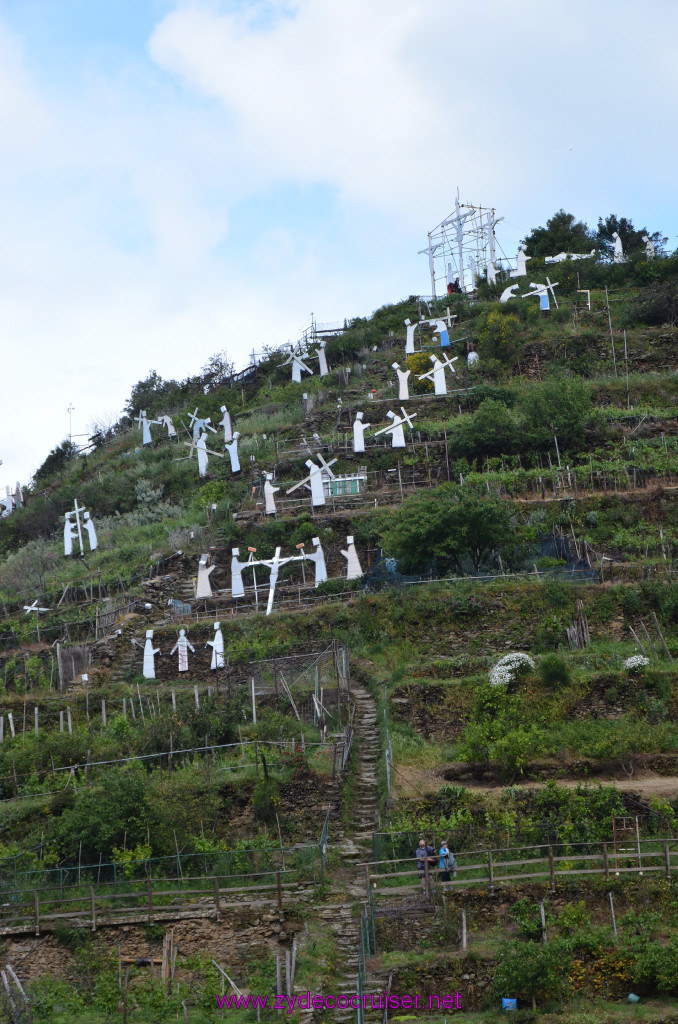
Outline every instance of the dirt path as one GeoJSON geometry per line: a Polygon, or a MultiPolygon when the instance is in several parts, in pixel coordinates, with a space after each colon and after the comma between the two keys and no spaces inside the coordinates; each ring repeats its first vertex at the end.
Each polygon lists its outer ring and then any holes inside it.
{"type": "MultiPolygon", "coordinates": [[[[573,788],[579,785],[595,786],[599,784],[613,786],[622,792],[632,792],[646,798],[656,796],[666,799],[678,798],[678,776],[667,776],[645,769],[635,771],[630,777],[620,771],[619,776],[604,774],[593,777],[569,778],[555,780],[560,787],[573,788]]],[[[438,769],[423,769],[411,766],[396,765],[395,773],[394,796],[399,797],[417,797],[436,792],[446,781],[438,769]]],[[[464,786],[471,792],[492,793],[506,788],[506,783],[491,782],[486,784],[472,783],[464,786]]],[[[513,783],[523,790],[544,788],[547,783],[527,780],[513,783]]]]}

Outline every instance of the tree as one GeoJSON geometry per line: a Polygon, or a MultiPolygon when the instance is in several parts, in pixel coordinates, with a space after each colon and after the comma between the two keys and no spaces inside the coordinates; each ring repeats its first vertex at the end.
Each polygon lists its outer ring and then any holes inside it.
{"type": "Polygon", "coordinates": [[[573,214],[567,213],[561,208],[547,221],[546,226],[533,229],[523,240],[524,245],[528,256],[534,257],[555,255],[561,252],[581,253],[590,251],[596,244],[596,236],[583,221],[576,221],[573,214]]]}
{"type": "Polygon", "coordinates": [[[532,445],[551,445],[555,433],[560,445],[565,446],[581,442],[585,424],[591,408],[591,390],[589,385],[579,378],[569,378],[555,375],[529,387],[521,401],[525,434],[532,445]]]}
{"type": "Polygon", "coordinates": [[[661,252],[667,240],[659,230],[650,235],[648,228],[635,229],[632,221],[624,217],[619,218],[615,214],[611,214],[604,219],[599,217],[596,238],[598,247],[612,257],[614,246],[613,233],[618,233],[621,239],[625,255],[630,256],[645,252],[644,234],[650,237],[655,246],[656,252],[661,252]]]}
{"type": "Polygon", "coordinates": [[[399,562],[400,567],[406,571],[422,571],[436,558],[453,566],[460,575],[465,574],[464,561],[470,560],[476,574],[490,553],[512,543],[515,535],[513,523],[514,508],[511,502],[494,496],[480,497],[474,492],[447,483],[437,488],[406,499],[398,510],[390,514],[382,539],[384,549],[399,562]]]}
{"type": "Polygon", "coordinates": [[[43,463],[36,471],[34,475],[34,481],[38,482],[46,480],[54,474],[63,470],[69,462],[75,459],[77,455],[77,446],[70,440],[66,439],[51,451],[43,463]]]}
{"type": "Polygon", "coordinates": [[[545,944],[532,941],[524,942],[508,941],[501,944],[498,954],[493,982],[497,996],[512,997],[535,1001],[538,997],[543,1000],[556,999],[564,995],[569,985],[569,974],[572,964],[572,951],[566,940],[554,939],[545,944]]]}

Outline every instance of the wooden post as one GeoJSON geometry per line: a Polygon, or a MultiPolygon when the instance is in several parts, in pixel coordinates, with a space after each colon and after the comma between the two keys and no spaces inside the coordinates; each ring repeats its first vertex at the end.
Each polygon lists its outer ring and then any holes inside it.
{"type": "Polygon", "coordinates": [[[171,695],[173,712],[175,715],[177,710],[176,703],[176,694],[174,689],[171,689],[171,695]]]}
{"type": "Polygon", "coordinates": [[[33,894],[34,896],[34,920],[35,934],[37,937],[40,933],[40,921],[39,898],[38,890],[34,890],[33,894]]]}
{"type": "Polygon", "coordinates": [[[616,922],[612,892],[609,892],[609,898],[611,913],[613,929],[615,937],[617,937],[617,931],[616,922]]]}
{"type": "Polygon", "coordinates": [[[288,997],[292,995],[291,988],[291,953],[290,949],[285,949],[285,965],[286,987],[286,993],[288,997]]]}
{"type": "MultiPolygon", "coordinates": [[[[282,985],[281,962],[280,957],[278,954],[276,957],[276,994],[280,997],[282,994],[282,985]]],[[[281,1016],[283,1010],[279,1009],[277,1010],[278,1016],[281,1016]]]]}
{"type": "Polygon", "coordinates": [[[666,873],[666,877],[670,882],[671,876],[671,867],[669,845],[667,840],[664,840],[663,847],[665,865],[666,873]]]}
{"type": "Polygon", "coordinates": [[[488,874],[489,888],[488,886],[489,895],[494,895],[494,880],[493,863],[492,852],[488,850],[488,874]]]}
{"type": "Polygon", "coordinates": [[[150,878],[147,881],[148,910],[148,921],[149,925],[153,925],[153,901],[152,882],[150,878]]]}
{"type": "Polygon", "coordinates": [[[671,655],[666,643],[663,633],[661,629],[655,612],[653,611],[651,612],[656,629],[661,641],[663,648],[670,662],[673,663],[674,660],[671,655]]]}
{"type": "Polygon", "coordinates": [[[38,736],[39,726],[39,722],[38,718],[39,714],[38,707],[34,707],[34,733],[36,737],[38,736]]]}
{"type": "Polygon", "coordinates": [[[551,846],[549,846],[548,849],[549,866],[550,878],[550,884],[551,892],[555,893],[556,889],[555,882],[555,872],[553,850],[551,846]]]}
{"type": "Polygon", "coordinates": [[[461,934],[462,952],[466,953],[467,947],[467,928],[466,913],[465,909],[462,909],[461,914],[461,934]]]}
{"type": "Polygon", "coordinates": [[[194,694],[195,704],[196,710],[199,710],[200,706],[198,686],[194,684],[194,694]]]}
{"type": "Polygon", "coordinates": [[[67,714],[67,723],[69,735],[72,735],[72,722],[71,709],[68,705],[66,710],[67,714]]]}
{"type": "Polygon", "coordinates": [[[545,913],[544,902],[540,900],[540,915],[542,934],[542,942],[546,944],[547,938],[546,928],[545,913]]]}
{"type": "Polygon", "coordinates": [[[608,854],[607,843],[603,843],[603,858],[605,877],[606,881],[610,880],[609,879],[609,861],[608,854]]]}
{"type": "Polygon", "coordinates": [[[214,892],[215,914],[218,923],[221,919],[220,894],[218,877],[215,876],[213,880],[214,886],[214,892]]]}
{"type": "Polygon", "coordinates": [[[91,749],[87,749],[86,772],[86,782],[88,786],[90,782],[90,765],[91,749]]]}
{"type": "Polygon", "coordinates": [[[96,920],[95,901],[93,885],[89,886],[90,897],[90,901],[91,923],[90,924],[92,932],[96,932],[96,920]]]}
{"type": "Polygon", "coordinates": [[[276,877],[277,899],[278,910],[281,914],[283,911],[282,895],[281,882],[281,878],[280,871],[276,871],[276,877]]]}
{"type": "Polygon", "coordinates": [[[106,703],[103,698],[101,701],[101,710],[102,724],[104,728],[107,726],[106,707],[106,703]]]}

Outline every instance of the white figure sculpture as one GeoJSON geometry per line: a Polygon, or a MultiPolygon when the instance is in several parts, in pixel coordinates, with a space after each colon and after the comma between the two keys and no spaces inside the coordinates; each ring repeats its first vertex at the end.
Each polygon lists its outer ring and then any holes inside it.
{"type": "Polygon", "coordinates": [[[155,678],[155,655],[160,653],[160,649],[153,646],[153,629],[146,631],[146,639],[144,648],[143,665],[143,674],[144,678],[151,679],[155,678]]]}
{"type": "Polygon", "coordinates": [[[244,597],[245,592],[242,577],[242,571],[247,562],[239,562],[239,548],[232,548],[231,573],[231,592],[233,598],[244,597]]]}
{"type": "Polygon", "coordinates": [[[286,361],[280,365],[285,366],[291,365],[292,371],[292,381],[299,383],[301,382],[301,374],[303,370],[313,376],[313,371],[307,366],[302,357],[297,355],[292,352],[286,361]]]}
{"type": "Polygon", "coordinates": [[[211,417],[203,418],[198,417],[198,409],[196,407],[193,413],[189,415],[190,425],[192,429],[193,438],[197,440],[200,433],[206,433],[208,430],[216,434],[216,430],[211,424],[211,417]]]}
{"type": "Polygon", "coordinates": [[[280,489],[279,487],[275,487],[272,485],[273,475],[272,473],[264,472],[264,490],[265,512],[267,515],[276,514],[277,511],[274,496],[280,489]]]}
{"type": "Polygon", "coordinates": [[[347,544],[347,550],[341,550],[341,554],[347,559],[347,580],[360,578],[363,574],[359,559],[355,547],[353,536],[347,536],[346,540],[347,544]]]}
{"type": "Polygon", "coordinates": [[[467,360],[467,365],[470,367],[477,364],[479,361],[479,356],[477,352],[473,351],[468,353],[467,360]]]}
{"type": "Polygon", "coordinates": [[[511,299],[513,299],[517,297],[515,293],[520,286],[516,284],[507,287],[502,293],[499,300],[501,303],[505,303],[511,299]]]}
{"type": "Polygon", "coordinates": [[[590,253],[577,254],[577,253],[562,252],[553,256],[545,257],[545,264],[555,264],[566,261],[568,259],[575,261],[591,258],[591,257],[595,256],[595,249],[592,249],[590,253]]]}
{"type": "Polygon", "coordinates": [[[224,668],[225,664],[224,657],[224,645],[223,636],[220,627],[220,622],[214,622],[215,635],[213,640],[207,642],[206,646],[212,647],[212,655],[210,668],[213,670],[224,668]]]}
{"type": "Polygon", "coordinates": [[[322,378],[328,375],[328,368],[325,347],[326,343],[325,340],[321,340],[315,354],[319,361],[319,376],[322,378]]]}
{"type": "Polygon", "coordinates": [[[517,267],[515,271],[510,271],[509,277],[518,277],[525,276],[527,272],[526,262],[532,257],[527,257],[524,245],[521,245],[520,249],[517,255],[517,267]]]}
{"type": "Polygon", "coordinates": [[[327,572],[324,553],[320,541],[319,537],[315,537],[311,540],[315,547],[315,552],[305,555],[305,559],[313,562],[315,566],[315,580],[314,584],[317,589],[319,584],[326,581],[328,577],[327,572]]]}
{"type": "Polygon", "coordinates": [[[87,532],[88,536],[90,550],[93,551],[97,548],[98,542],[94,525],[89,511],[85,511],[83,516],[84,526],[87,532]]]}
{"type": "Polygon", "coordinates": [[[156,422],[167,429],[168,437],[172,438],[177,436],[177,432],[173,424],[171,416],[165,414],[160,416],[156,422]]]}
{"type": "Polygon", "coordinates": [[[434,322],[434,332],[439,334],[440,338],[439,343],[441,347],[450,347],[450,342],[448,332],[448,327],[445,321],[441,319],[436,319],[434,322]]]}
{"type": "Polygon", "coordinates": [[[231,464],[231,469],[232,473],[240,472],[241,467],[240,464],[238,452],[238,442],[240,435],[236,430],[230,443],[225,444],[225,450],[229,453],[231,464]]]}
{"type": "Polygon", "coordinates": [[[477,267],[475,259],[473,255],[469,255],[467,262],[471,276],[471,282],[472,290],[475,290],[476,286],[477,274],[477,267]]]}
{"type": "Polygon", "coordinates": [[[142,445],[152,444],[152,439],[150,429],[150,423],[156,423],[157,421],[147,419],[147,413],[145,410],[141,410],[136,418],[139,426],[142,431],[142,445]]]}
{"type": "Polygon", "coordinates": [[[227,409],[225,405],[220,407],[223,414],[222,418],[218,425],[224,428],[224,443],[227,444],[232,440],[233,436],[231,416],[227,409]]]}
{"type": "Polygon", "coordinates": [[[556,308],[559,308],[555,296],[554,289],[558,284],[558,282],[551,283],[547,276],[545,285],[537,283],[530,282],[530,287],[532,290],[527,293],[523,293],[522,297],[530,297],[535,296],[539,298],[540,302],[540,309],[546,311],[550,310],[549,294],[549,290],[553,298],[556,308]]]}
{"type": "Polygon", "coordinates": [[[208,598],[212,597],[212,592],[210,576],[216,566],[213,565],[208,567],[208,554],[201,554],[199,562],[195,596],[198,598],[208,598]]]}
{"type": "Polygon", "coordinates": [[[429,357],[433,363],[433,369],[419,376],[418,380],[428,379],[432,380],[434,385],[434,391],[436,395],[442,396],[447,394],[447,389],[445,373],[445,369],[448,368],[454,373],[456,372],[453,364],[459,357],[454,357],[451,361],[446,357],[442,363],[434,353],[429,357]]]}
{"type": "Polygon", "coordinates": [[[201,477],[206,476],[208,464],[208,459],[206,443],[207,436],[206,432],[202,432],[195,442],[198,462],[198,472],[201,477]]]}
{"type": "Polygon", "coordinates": [[[622,240],[618,232],[614,232],[612,236],[614,243],[614,248],[613,259],[615,263],[622,263],[626,261],[624,253],[622,240]]]}
{"type": "Polygon", "coordinates": [[[648,235],[643,235],[642,239],[645,243],[645,251],[647,259],[649,260],[654,258],[656,254],[655,246],[651,239],[648,235]]]}
{"type": "Polygon", "coordinates": [[[364,453],[365,449],[364,434],[365,430],[372,424],[363,422],[363,412],[357,412],[355,420],[353,424],[353,449],[354,453],[364,453]]]}
{"type": "Polygon", "coordinates": [[[404,432],[404,424],[407,423],[412,429],[412,420],[416,417],[416,413],[409,416],[401,406],[402,418],[397,418],[395,413],[391,411],[387,412],[387,416],[392,422],[387,426],[376,432],[375,436],[385,433],[390,433],[392,438],[392,448],[402,448],[406,447],[404,432]]]}
{"type": "Polygon", "coordinates": [[[77,534],[76,528],[72,518],[74,516],[74,512],[67,512],[65,515],[64,540],[64,556],[71,556],[73,549],[73,541],[77,534]]]}
{"type": "Polygon", "coordinates": [[[188,661],[188,648],[195,654],[195,649],[186,636],[186,631],[182,628],[180,630],[178,639],[170,653],[172,655],[178,651],[178,668],[179,672],[188,671],[189,666],[188,661]]]}
{"type": "Polygon", "coordinates": [[[319,467],[310,460],[306,460],[306,465],[309,469],[309,475],[291,488],[287,489],[286,493],[289,494],[301,487],[311,490],[311,498],[313,507],[323,506],[325,504],[324,485],[324,477],[326,476],[330,479],[335,479],[330,467],[337,462],[336,458],[327,463],[319,453],[317,457],[321,465],[319,467]]]}
{"type": "Polygon", "coordinates": [[[404,322],[406,326],[406,340],[405,355],[414,354],[414,335],[417,325],[418,324],[412,324],[408,317],[404,322]]]}
{"type": "Polygon", "coordinates": [[[396,371],[399,384],[399,400],[409,400],[409,390],[408,379],[411,373],[409,369],[402,371],[398,362],[394,362],[391,367],[396,371]]]}
{"type": "Polygon", "coordinates": [[[487,277],[488,283],[495,285],[497,278],[496,273],[496,268],[494,262],[490,261],[487,265],[487,277]]]}
{"type": "Polygon", "coordinates": [[[97,547],[98,543],[95,528],[89,512],[79,505],[77,499],[74,502],[74,509],[65,514],[64,538],[64,556],[70,556],[73,552],[73,541],[77,537],[80,551],[80,555],[84,555],[83,525],[87,533],[90,551],[94,551],[97,547]],[[80,513],[84,513],[82,524],[80,518],[80,513]]]}

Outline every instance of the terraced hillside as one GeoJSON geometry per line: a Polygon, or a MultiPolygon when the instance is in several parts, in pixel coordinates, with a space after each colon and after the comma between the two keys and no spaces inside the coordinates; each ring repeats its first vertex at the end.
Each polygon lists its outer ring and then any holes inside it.
{"type": "Polygon", "coordinates": [[[416,297],[384,307],[328,337],[308,336],[307,374],[294,383],[283,352],[235,375],[223,353],[187,381],[164,381],[154,374],[136,384],[120,422],[104,426],[81,452],[67,441],[50,453],[25,494],[25,505],[0,521],[0,730],[0,961],[15,971],[0,994],[6,1019],[109,1021],[268,1019],[275,1009],[219,1009],[224,993],[341,996],[348,1006],[296,1008],[289,1016],[382,1021],[388,992],[392,1019],[413,1009],[431,1021],[462,1012],[469,1021],[495,1019],[502,996],[517,997],[524,1019],[544,1019],[558,1005],[561,1020],[624,1020],[628,992],[641,996],[640,1020],[673,1020],[678,918],[678,677],[677,505],[678,333],[671,312],[678,274],[675,257],[561,272],[557,307],[543,314],[530,299],[499,303],[496,294],[426,303],[416,297]],[[92,514],[99,546],[63,557],[64,518],[76,502],[92,514]],[[453,360],[445,395],[435,394],[428,373],[432,355],[453,360]],[[309,461],[327,466],[321,504],[302,486],[309,461]],[[206,473],[200,477],[192,422],[209,418],[206,473]],[[239,436],[237,473],[225,448],[223,406],[239,436]],[[455,876],[440,878],[438,849],[446,838],[457,859],[455,876]],[[404,448],[391,446],[388,412],[404,417],[404,448]],[[434,850],[421,878],[413,855],[421,836],[434,850]],[[352,448],[358,412],[368,426],[363,453],[352,448]],[[410,370],[408,399],[400,398],[395,363],[410,370]],[[330,372],[320,377],[316,348],[323,339],[330,372]],[[212,654],[217,622],[224,640],[223,664],[212,654]],[[416,325],[413,354],[405,355],[406,321],[416,325]],[[440,317],[448,324],[449,349],[431,327],[440,317]],[[187,670],[180,667],[180,629],[189,640],[187,670]],[[153,679],[143,649],[152,630],[153,679]],[[361,573],[351,574],[352,537],[361,573]],[[317,586],[321,548],[327,573],[317,586]],[[450,992],[460,1006],[435,1003],[450,992]],[[394,1004],[415,993],[421,1005],[394,1004]],[[138,418],[145,411],[151,443],[138,418]]]}

